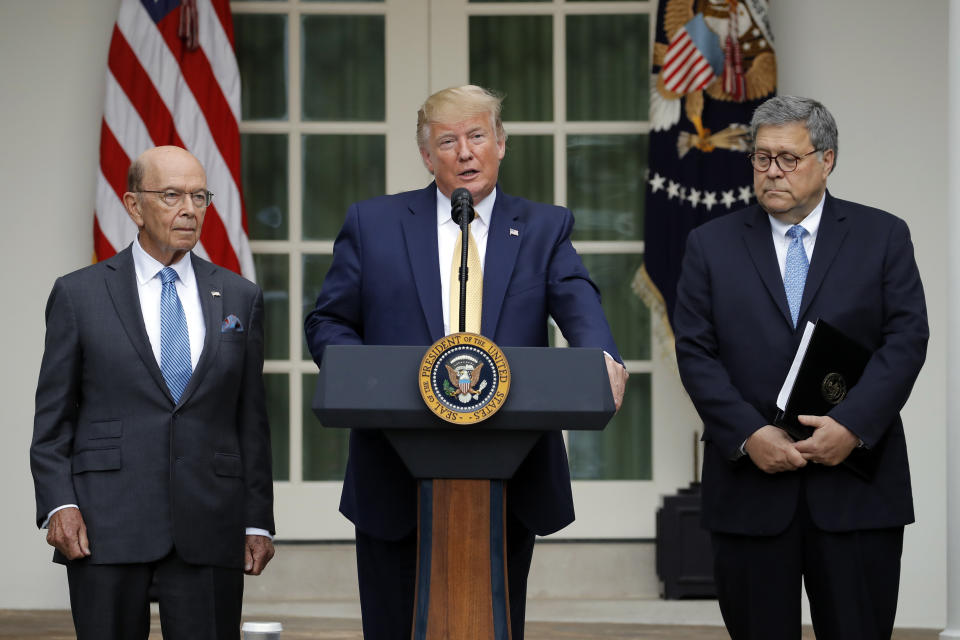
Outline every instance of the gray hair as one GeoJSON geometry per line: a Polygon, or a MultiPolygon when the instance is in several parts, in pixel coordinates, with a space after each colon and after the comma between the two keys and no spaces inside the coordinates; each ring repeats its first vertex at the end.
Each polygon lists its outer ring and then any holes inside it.
{"type": "Polygon", "coordinates": [[[822,161],[824,151],[830,149],[834,150],[834,159],[833,168],[836,168],[838,151],[838,130],[834,118],[824,105],[813,99],[794,96],[776,96],[762,103],[754,112],[750,125],[752,138],[755,142],[759,128],[763,126],[780,126],[798,122],[804,123],[812,144],[818,152],[818,158],[822,161]]]}

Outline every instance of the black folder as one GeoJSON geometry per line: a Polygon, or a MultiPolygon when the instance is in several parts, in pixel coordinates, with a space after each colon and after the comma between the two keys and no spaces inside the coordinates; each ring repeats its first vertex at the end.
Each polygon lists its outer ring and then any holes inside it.
{"type": "MultiPolygon", "coordinates": [[[[870,350],[821,319],[817,319],[805,351],[796,355],[802,358],[786,403],[778,412],[774,425],[783,429],[797,441],[809,438],[815,429],[798,422],[798,415],[825,415],[845,398],[847,393],[859,380],[872,354],[870,350]]],[[[875,470],[878,452],[860,447],[854,450],[842,464],[866,480],[870,480],[875,470]]]]}

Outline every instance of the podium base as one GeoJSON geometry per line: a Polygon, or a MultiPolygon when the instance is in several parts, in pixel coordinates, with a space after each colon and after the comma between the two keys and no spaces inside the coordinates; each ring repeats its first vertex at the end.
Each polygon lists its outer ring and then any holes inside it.
{"type": "Polygon", "coordinates": [[[436,479],[419,481],[418,569],[412,640],[511,640],[505,541],[505,490],[503,480],[436,479]]]}

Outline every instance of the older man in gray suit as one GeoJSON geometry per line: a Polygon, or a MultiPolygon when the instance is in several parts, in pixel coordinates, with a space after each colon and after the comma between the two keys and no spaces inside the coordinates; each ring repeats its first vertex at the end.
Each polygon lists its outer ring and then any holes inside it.
{"type": "Polygon", "coordinates": [[[37,524],[48,528],[47,541],[56,548],[54,560],[66,565],[75,627],[78,639],[146,639],[149,634],[149,586],[156,583],[164,638],[222,639],[238,637],[244,573],[259,574],[273,555],[273,521],[270,443],[262,379],[263,354],[262,293],[256,285],[191,253],[198,240],[211,197],[202,165],[188,152],[177,147],[158,147],[144,152],[131,166],[123,205],[140,230],[133,244],[110,259],[58,278],[48,301],[46,345],[38,381],[31,461],[37,500],[37,524]]]}

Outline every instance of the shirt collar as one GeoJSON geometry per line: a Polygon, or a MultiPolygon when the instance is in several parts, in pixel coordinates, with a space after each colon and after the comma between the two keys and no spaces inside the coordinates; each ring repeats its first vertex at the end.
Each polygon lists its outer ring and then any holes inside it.
{"type": "MultiPolygon", "coordinates": [[[[155,277],[165,266],[147,253],[139,242],[139,237],[135,237],[132,246],[132,254],[138,283],[142,286],[155,277]]],[[[185,284],[191,284],[195,278],[189,251],[179,261],[169,266],[176,271],[181,282],[185,284]]]]}
{"type": "MultiPolygon", "coordinates": [[[[825,199],[826,191],[815,208],[798,224],[804,228],[808,233],[810,237],[815,237],[821,221],[823,209],[825,204],[825,199]]],[[[776,237],[786,237],[788,230],[794,225],[788,222],[784,222],[768,214],[773,232],[776,237]]]]}
{"type": "MultiPolygon", "coordinates": [[[[476,214],[475,222],[478,218],[484,226],[489,227],[496,196],[497,190],[493,189],[489,195],[478,203],[473,204],[476,214]]],[[[451,200],[437,188],[437,207],[438,227],[446,223],[454,224],[451,215],[451,200]]]]}

